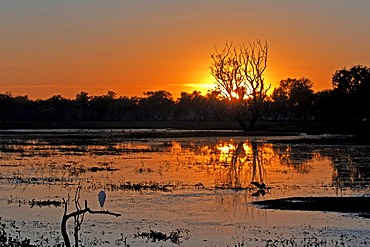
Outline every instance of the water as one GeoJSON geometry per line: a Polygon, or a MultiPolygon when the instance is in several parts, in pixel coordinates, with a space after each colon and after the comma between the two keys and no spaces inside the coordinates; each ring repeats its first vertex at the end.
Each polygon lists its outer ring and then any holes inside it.
{"type": "Polygon", "coordinates": [[[370,145],[337,145],[309,144],[291,141],[305,139],[317,140],[328,136],[240,137],[231,137],[173,138],[128,138],[123,130],[105,131],[74,130],[62,131],[47,130],[35,131],[17,131],[1,131],[0,136],[0,215],[2,223],[7,223],[9,230],[18,235],[13,223],[19,228],[22,237],[28,237],[47,247],[46,239],[54,243],[61,240],[59,227],[64,208],[55,206],[31,207],[32,201],[69,201],[68,212],[75,210],[76,190],[81,189],[78,200],[83,207],[85,199],[92,210],[101,210],[96,196],[101,189],[107,192],[107,200],[103,209],[122,214],[118,218],[107,215],[85,215],[80,236],[84,246],[96,244],[103,246],[123,245],[124,241],[132,246],[174,246],[170,240],[154,243],[150,239],[141,237],[152,230],[167,234],[176,233],[181,246],[233,246],[242,243],[246,246],[264,246],[272,244],[283,246],[289,243],[306,244],[310,242],[330,246],[340,243],[350,246],[369,244],[370,220],[356,215],[325,212],[303,212],[260,209],[250,204],[254,201],[294,196],[368,196],[370,181],[370,145]],[[261,191],[250,182],[266,183],[267,187],[261,191]]]}

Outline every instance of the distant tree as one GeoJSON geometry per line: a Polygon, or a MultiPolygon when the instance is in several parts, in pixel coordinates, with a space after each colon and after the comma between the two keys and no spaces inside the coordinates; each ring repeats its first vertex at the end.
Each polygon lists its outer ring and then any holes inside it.
{"type": "Polygon", "coordinates": [[[181,98],[178,99],[176,103],[176,114],[178,118],[178,121],[183,120],[197,120],[199,124],[201,123],[202,119],[206,113],[207,109],[207,104],[206,97],[202,96],[200,92],[198,91],[194,91],[191,94],[184,92],[181,93],[181,98]]]}
{"type": "MultiPolygon", "coordinates": [[[[217,90],[208,90],[208,92],[206,96],[207,106],[207,113],[208,119],[212,121],[229,120],[228,117],[230,117],[226,114],[227,112],[227,105],[228,103],[229,104],[228,100],[226,100],[220,97],[220,92],[217,90]],[[226,102],[227,104],[225,104],[225,100],[226,102]]],[[[231,117],[234,118],[234,116],[231,117]]]]}
{"type": "Polygon", "coordinates": [[[192,107],[194,114],[196,120],[197,118],[198,123],[201,124],[202,120],[204,117],[206,110],[206,101],[205,97],[201,95],[201,92],[197,91],[193,91],[192,95],[191,93],[192,101],[192,107]]]}
{"type": "Polygon", "coordinates": [[[44,120],[54,121],[58,121],[71,120],[70,102],[71,101],[59,95],[55,95],[49,98],[50,99],[45,100],[43,105],[47,107],[42,112],[44,120]]]}
{"type": "Polygon", "coordinates": [[[288,108],[289,110],[288,101],[288,97],[289,99],[288,93],[287,91],[283,89],[284,88],[280,86],[280,87],[274,89],[273,93],[271,95],[271,99],[273,102],[272,106],[273,110],[274,118],[278,120],[285,120],[289,119],[288,108]]]}
{"type": "Polygon", "coordinates": [[[358,65],[350,68],[351,69],[343,68],[338,70],[333,74],[332,79],[334,99],[338,102],[338,105],[341,109],[344,114],[343,116],[344,120],[360,120],[370,117],[370,108],[368,107],[370,104],[370,68],[362,65],[358,65]]]}
{"type": "Polygon", "coordinates": [[[226,44],[225,48],[221,51],[215,49],[215,53],[211,54],[213,62],[210,68],[212,74],[216,81],[216,87],[219,92],[221,97],[228,99],[232,105],[233,113],[243,130],[253,130],[255,124],[261,112],[261,107],[270,86],[266,87],[264,77],[264,73],[267,66],[268,46],[267,42],[263,43],[259,40],[255,42],[235,47],[231,44],[226,44]],[[250,119],[249,124],[246,124],[246,118],[244,117],[250,113],[250,119]]]}
{"type": "Polygon", "coordinates": [[[27,120],[32,117],[33,114],[32,103],[29,99],[28,96],[14,96],[13,100],[14,102],[14,108],[12,112],[12,120],[20,121],[25,120],[27,120]]]}
{"type": "Polygon", "coordinates": [[[127,121],[131,121],[136,120],[137,114],[137,109],[139,101],[139,98],[137,97],[132,97],[130,98],[125,96],[121,96],[120,98],[116,100],[116,107],[118,112],[116,113],[120,115],[120,120],[127,121]]]}
{"type": "Polygon", "coordinates": [[[87,92],[83,91],[81,91],[81,92],[77,94],[74,102],[74,106],[75,112],[74,117],[77,121],[78,120],[88,119],[89,117],[90,97],[87,92]]]}
{"type": "Polygon", "coordinates": [[[115,107],[116,97],[116,93],[112,91],[108,91],[106,95],[98,96],[92,96],[89,102],[93,113],[92,120],[99,121],[109,121],[116,120],[116,111],[115,107]]]}
{"type": "Polygon", "coordinates": [[[5,121],[7,121],[11,120],[12,113],[14,106],[14,100],[12,94],[9,92],[7,92],[3,94],[0,94],[0,120],[5,121]]]}
{"type": "Polygon", "coordinates": [[[173,115],[175,104],[172,97],[171,93],[164,90],[160,90],[158,91],[152,91],[144,92],[144,98],[140,99],[138,106],[141,116],[141,120],[169,120],[173,119],[173,115]]]}
{"type": "Polygon", "coordinates": [[[314,100],[313,82],[306,78],[294,79],[288,78],[280,81],[280,86],[273,91],[271,97],[275,104],[278,113],[283,117],[285,113],[287,119],[294,120],[308,120],[312,118],[312,108],[314,100]]]}
{"type": "Polygon", "coordinates": [[[339,120],[340,110],[337,106],[338,101],[336,103],[333,99],[333,90],[325,90],[315,93],[314,105],[313,109],[315,117],[315,120],[319,121],[328,122],[332,122],[337,121],[339,120]]]}

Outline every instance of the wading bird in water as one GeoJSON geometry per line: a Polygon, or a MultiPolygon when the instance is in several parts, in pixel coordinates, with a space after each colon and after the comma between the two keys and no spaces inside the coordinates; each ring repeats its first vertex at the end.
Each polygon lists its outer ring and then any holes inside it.
{"type": "Polygon", "coordinates": [[[268,189],[268,188],[265,183],[261,182],[263,183],[256,182],[254,181],[250,183],[255,186],[257,189],[257,191],[251,194],[251,196],[255,196],[258,197],[262,195],[263,197],[266,193],[266,189],[268,189]]]}
{"type": "Polygon", "coordinates": [[[101,190],[103,191],[101,191],[98,193],[98,197],[99,203],[101,207],[101,210],[103,210],[103,207],[106,199],[106,195],[105,191],[101,190]]]}
{"type": "Polygon", "coordinates": [[[265,189],[266,188],[266,184],[264,183],[255,182],[251,182],[252,185],[254,185],[259,189],[265,189]]]}

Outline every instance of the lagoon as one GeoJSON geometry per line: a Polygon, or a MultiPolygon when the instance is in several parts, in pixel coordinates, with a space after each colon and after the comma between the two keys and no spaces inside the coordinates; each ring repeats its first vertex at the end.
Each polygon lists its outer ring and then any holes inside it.
{"type": "MultiPolygon", "coordinates": [[[[6,224],[8,230],[17,236],[30,238],[42,246],[48,246],[62,241],[59,228],[64,209],[56,204],[45,206],[40,202],[69,200],[68,210],[74,211],[76,191],[80,188],[79,202],[86,200],[91,208],[100,210],[97,195],[100,190],[106,190],[107,199],[103,209],[122,214],[118,218],[105,215],[86,214],[80,232],[81,246],[116,246],[128,244],[132,246],[219,246],[286,246],[290,243],[303,244],[318,243],[325,247],[342,244],[346,246],[366,246],[370,241],[370,219],[360,215],[330,212],[290,211],[258,208],[252,202],[290,197],[330,196],[341,197],[354,197],[369,196],[370,186],[370,145],[338,142],[321,142],[330,135],[242,136],[239,131],[223,131],[221,136],[212,135],[212,131],[202,135],[197,131],[181,131],[187,134],[170,137],[160,134],[179,133],[174,130],[8,130],[0,132],[0,212],[1,222],[6,224]],[[148,233],[152,232],[176,235],[176,241],[164,240],[157,244],[148,233]],[[264,183],[265,187],[258,188],[257,184],[264,183]]],[[[340,139],[344,136],[329,136],[340,139]]],[[[71,219],[69,231],[73,227],[71,219]]]]}

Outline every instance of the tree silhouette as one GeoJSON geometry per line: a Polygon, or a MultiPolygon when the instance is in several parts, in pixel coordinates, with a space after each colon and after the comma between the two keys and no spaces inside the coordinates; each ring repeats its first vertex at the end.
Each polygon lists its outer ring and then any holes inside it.
{"type": "Polygon", "coordinates": [[[59,95],[54,95],[50,98],[33,100],[25,96],[15,96],[10,92],[0,93],[0,119],[2,126],[7,128],[14,127],[12,121],[32,121],[36,122],[59,121],[148,121],[147,126],[152,121],[166,121],[166,126],[171,125],[176,121],[179,125],[185,122],[210,123],[219,122],[228,123],[237,120],[244,130],[252,130],[257,119],[265,120],[265,126],[272,126],[266,121],[284,121],[288,124],[295,121],[316,122],[325,128],[324,123],[337,125],[338,129],[327,128],[328,132],[339,131],[357,133],[358,136],[365,137],[364,132],[369,133],[368,129],[370,114],[370,68],[360,65],[354,66],[349,69],[343,68],[335,72],[332,79],[333,89],[313,93],[313,82],[306,78],[294,79],[288,78],[280,81],[279,87],[275,88],[270,96],[266,95],[267,89],[264,82],[263,75],[266,67],[268,46],[258,41],[247,46],[236,47],[227,44],[222,51],[216,51],[212,56],[213,62],[211,70],[216,80],[216,88],[212,89],[204,96],[197,91],[190,93],[183,92],[180,98],[174,101],[170,92],[163,90],[145,92],[143,96],[128,97],[124,96],[118,97],[115,92],[109,91],[104,95],[91,96],[85,91],[79,92],[74,99],[69,99],[59,95]]]}
{"type": "Polygon", "coordinates": [[[342,112],[344,113],[343,118],[346,120],[362,120],[370,117],[370,110],[368,106],[370,105],[370,68],[362,65],[352,66],[350,69],[343,68],[336,71],[333,75],[332,80],[333,88],[334,86],[333,93],[335,98],[338,102],[338,106],[341,107],[342,112]]]}
{"type": "Polygon", "coordinates": [[[202,120],[205,116],[207,111],[207,102],[205,97],[201,95],[202,94],[198,91],[194,91],[191,94],[184,92],[181,93],[181,98],[178,99],[176,103],[176,114],[178,121],[183,120],[196,120],[200,125],[202,120]]]}
{"type": "Polygon", "coordinates": [[[53,121],[60,121],[71,120],[72,116],[71,117],[70,104],[70,100],[65,98],[60,95],[55,95],[47,99],[44,103],[44,110],[42,111],[42,115],[44,120],[53,121]]]}
{"type": "Polygon", "coordinates": [[[81,92],[77,94],[75,100],[74,115],[76,119],[77,120],[81,120],[87,117],[88,117],[89,113],[90,103],[90,96],[88,96],[88,93],[84,91],[81,91],[81,92]]]}
{"type": "Polygon", "coordinates": [[[162,121],[169,120],[173,119],[173,112],[175,104],[172,98],[172,94],[170,92],[163,90],[153,91],[144,92],[145,98],[140,99],[138,106],[142,121],[143,120],[157,120],[162,121]]]}
{"type": "Polygon", "coordinates": [[[70,218],[74,217],[74,229],[73,234],[75,242],[73,246],[78,247],[79,245],[79,232],[84,219],[84,215],[87,213],[92,214],[100,214],[111,215],[117,217],[121,216],[121,214],[108,211],[109,210],[99,210],[101,211],[92,210],[88,205],[87,201],[85,199],[84,207],[81,207],[80,202],[79,203],[80,198],[81,186],[79,185],[75,193],[74,203],[75,205],[75,211],[68,213],[68,208],[69,200],[64,200],[63,198],[64,204],[64,211],[61,222],[61,234],[63,238],[66,247],[72,247],[68,234],[67,227],[67,222],[70,218]]]}
{"type": "Polygon", "coordinates": [[[312,118],[312,109],[314,98],[314,94],[312,89],[313,85],[313,82],[306,78],[294,79],[288,78],[280,81],[280,86],[273,91],[271,97],[275,104],[276,109],[279,114],[290,120],[308,120],[312,118]]]}
{"type": "Polygon", "coordinates": [[[231,44],[226,44],[222,51],[215,49],[215,53],[211,54],[213,62],[210,69],[212,74],[216,81],[216,87],[222,97],[229,99],[232,107],[233,113],[243,130],[253,130],[255,124],[261,112],[262,104],[270,87],[265,87],[264,74],[267,66],[268,46],[267,42],[263,43],[259,40],[256,42],[241,45],[238,49],[231,44]],[[250,121],[248,126],[245,122],[245,115],[250,112],[250,121]]]}

